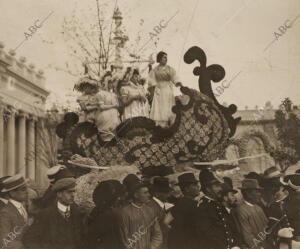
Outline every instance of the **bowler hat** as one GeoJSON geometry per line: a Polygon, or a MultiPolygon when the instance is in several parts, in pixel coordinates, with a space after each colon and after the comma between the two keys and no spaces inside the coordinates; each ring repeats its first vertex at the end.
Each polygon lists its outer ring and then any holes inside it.
{"type": "Polygon", "coordinates": [[[141,182],[141,181],[137,176],[133,174],[129,174],[124,178],[123,183],[125,186],[129,194],[132,194],[139,189],[143,187],[147,187],[147,185],[146,184],[141,182]]]}
{"type": "Polygon", "coordinates": [[[123,183],[128,190],[128,186],[129,188],[131,184],[132,185],[136,183],[140,183],[142,181],[134,174],[129,174],[123,179],[123,183]]]}
{"type": "Polygon", "coordinates": [[[198,182],[193,173],[185,173],[178,176],[178,185],[185,184],[198,183],[198,182]]]}
{"type": "Polygon", "coordinates": [[[225,194],[231,192],[235,194],[239,192],[233,188],[233,184],[231,179],[228,177],[223,177],[224,181],[224,184],[222,184],[223,192],[225,194]]]}
{"type": "Polygon", "coordinates": [[[242,187],[239,189],[260,189],[258,190],[262,189],[259,185],[257,180],[255,179],[244,179],[242,182],[242,187]]]}
{"type": "Polygon", "coordinates": [[[158,177],[154,178],[154,179],[152,188],[154,192],[163,192],[167,193],[172,191],[172,189],[169,184],[169,179],[165,177],[158,177]]]}
{"type": "Polygon", "coordinates": [[[71,177],[67,178],[63,178],[56,181],[52,188],[52,189],[54,192],[58,192],[73,188],[76,186],[76,179],[71,177]]]}
{"type": "Polygon", "coordinates": [[[203,169],[203,171],[202,169],[199,175],[199,178],[201,186],[205,187],[204,188],[212,184],[221,184],[221,182],[216,178],[214,174],[207,169],[203,169]]]}
{"type": "Polygon", "coordinates": [[[27,184],[28,180],[25,180],[24,177],[19,174],[15,174],[17,175],[11,176],[9,177],[2,182],[3,186],[2,191],[0,191],[6,193],[24,186],[27,184]]]}

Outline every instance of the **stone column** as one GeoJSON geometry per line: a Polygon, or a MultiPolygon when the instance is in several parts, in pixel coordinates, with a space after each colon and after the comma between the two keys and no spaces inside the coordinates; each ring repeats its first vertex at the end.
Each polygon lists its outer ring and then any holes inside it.
{"type": "Polygon", "coordinates": [[[18,148],[18,158],[17,163],[18,161],[17,170],[16,168],[17,173],[19,173],[23,175],[25,175],[26,169],[26,159],[25,161],[26,155],[26,119],[27,115],[23,112],[19,114],[18,119],[18,140],[17,144],[18,148]]]}
{"type": "Polygon", "coordinates": [[[26,162],[27,166],[26,173],[26,177],[34,180],[36,177],[36,155],[35,136],[35,123],[37,119],[34,117],[30,117],[29,121],[28,122],[27,137],[27,149],[26,162]]]}
{"type": "Polygon", "coordinates": [[[4,166],[5,168],[4,161],[4,120],[3,116],[4,112],[4,107],[3,103],[0,98],[0,177],[5,175],[5,171],[4,166]]]}
{"type": "Polygon", "coordinates": [[[16,157],[15,152],[15,112],[11,112],[10,116],[9,117],[7,128],[7,152],[8,150],[7,157],[7,174],[10,175],[14,175],[16,171],[15,158],[16,157]]]}

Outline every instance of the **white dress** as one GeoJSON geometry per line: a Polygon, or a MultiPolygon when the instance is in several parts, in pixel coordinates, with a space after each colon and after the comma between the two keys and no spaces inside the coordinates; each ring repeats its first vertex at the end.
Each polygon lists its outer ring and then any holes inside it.
{"type": "Polygon", "coordinates": [[[150,71],[149,76],[149,81],[148,79],[149,86],[155,86],[154,94],[150,114],[150,118],[154,120],[156,124],[161,126],[166,127],[173,122],[175,118],[175,114],[172,112],[172,108],[175,104],[175,99],[173,91],[173,87],[175,83],[179,82],[179,81],[176,75],[176,71],[171,67],[167,65],[163,66],[158,65],[154,69],[150,71]]]}
{"type": "MultiPolygon", "coordinates": [[[[148,101],[144,102],[136,100],[137,101],[134,101],[129,105],[124,108],[124,113],[123,111],[122,119],[123,121],[130,118],[135,117],[141,116],[145,117],[149,117],[149,110],[150,110],[149,106],[148,101]]],[[[129,85],[124,86],[120,89],[120,93],[123,97],[127,97],[142,96],[146,98],[146,92],[143,86],[141,85],[135,85],[134,83],[130,82],[129,81],[129,85]]]]}

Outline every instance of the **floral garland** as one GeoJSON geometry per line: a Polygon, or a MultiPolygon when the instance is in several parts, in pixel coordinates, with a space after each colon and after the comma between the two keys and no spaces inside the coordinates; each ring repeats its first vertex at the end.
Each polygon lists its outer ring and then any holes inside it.
{"type": "Polygon", "coordinates": [[[230,145],[234,145],[238,147],[239,153],[239,154],[241,157],[246,156],[247,148],[247,144],[250,139],[254,137],[258,138],[262,141],[264,148],[267,153],[273,154],[275,148],[270,142],[270,140],[268,136],[264,133],[258,130],[254,130],[247,132],[243,137],[234,139],[235,138],[231,139],[228,143],[228,147],[230,145]]]}

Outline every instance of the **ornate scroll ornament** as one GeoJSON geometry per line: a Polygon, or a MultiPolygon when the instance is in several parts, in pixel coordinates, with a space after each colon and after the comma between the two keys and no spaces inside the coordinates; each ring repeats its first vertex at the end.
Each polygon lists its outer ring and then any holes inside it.
{"type": "Polygon", "coordinates": [[[224,68],[220,65],[216,64],[211,65],[207,67],[207,60],[205,52],[201,48],[194,46],[187,51],[184,56],[184,60],[187,64],[191,64],[196,60],[198,60],[200,64],[200,67],[195,67],[193,71],[194,75],[199,76],[199,80],[198,80],[200,92],[211,98],[220,109],[225,117],[228,123],[230,130],[230,134],[231,138],[235,133],[238,122],[242,119],[239,117],[234,119],[232,116],[237,110],[236,105],[232,104],[227,107],[221,105],[216,99],[212,89],[211,81],[216,82],[220,82],[225,76],[225,72],[224,68]]]}

